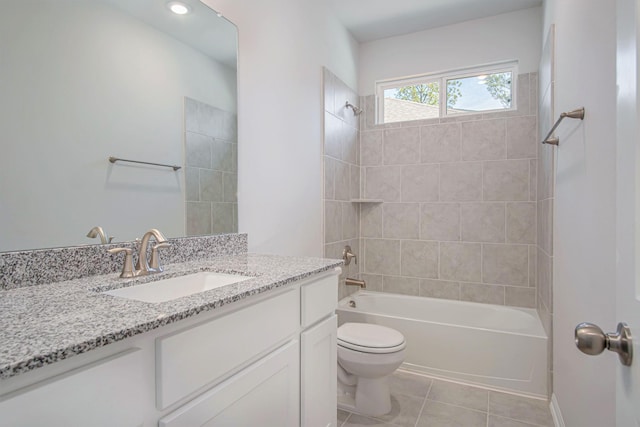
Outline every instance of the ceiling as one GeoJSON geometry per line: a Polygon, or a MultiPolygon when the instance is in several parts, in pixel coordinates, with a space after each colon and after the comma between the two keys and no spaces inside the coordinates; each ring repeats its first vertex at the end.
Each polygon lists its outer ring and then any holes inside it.
{"type": "Polygon", "coordinates": [[[392,0],[329,0],[337,16],[359,42],[365,42],[471,20],[538,6],[542,5],[542,0],[392,0]]]}

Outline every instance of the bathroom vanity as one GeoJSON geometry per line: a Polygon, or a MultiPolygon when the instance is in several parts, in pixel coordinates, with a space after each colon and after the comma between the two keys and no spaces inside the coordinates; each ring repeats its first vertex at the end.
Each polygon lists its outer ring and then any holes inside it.
{"type": "Polygon", "coordinates": [[[120,279],[117,273],[88,277],[62,282],[0,291],[0,318],[2,345],[0,352],[0,426],[180,426],[336,426],[336,319],[337,289],[340,261],[330,260],[241,254],[167,265],[163,273],[143,278],[120,279]],[[175,277],[202,271],[242,274],[250,279],[222,287],[159,303],[151,303],[105,294],[115,288],[175,277]]]}

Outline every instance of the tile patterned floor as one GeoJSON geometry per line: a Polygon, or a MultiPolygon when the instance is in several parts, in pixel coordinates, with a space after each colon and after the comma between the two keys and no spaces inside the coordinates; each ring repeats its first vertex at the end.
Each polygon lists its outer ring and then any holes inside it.
{"type": "Polygon", "coordinates": [[[367,417],[338,409],[338,427],[516,427],[553,427],[553,422],[547,402],[448,382],[404,372],[396,372],[392,377],[390,384],[392,399],[392,411],[388,414],[378,417],[367,417]]]}

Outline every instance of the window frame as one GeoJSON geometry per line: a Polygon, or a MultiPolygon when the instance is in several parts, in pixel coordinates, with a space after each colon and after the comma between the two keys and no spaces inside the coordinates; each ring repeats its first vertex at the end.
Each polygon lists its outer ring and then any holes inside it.
{"type": "Polygon", "coordinates": [[[517,110],[517,96],[518,60],[511,60],[501,62],[434,73],[429,73],[398,78],[379,80],[375,82],[376,120],[376,124],[395,123],[402,122],[384,122],[384,91],[410,85],[423,84],[435,82],[439,82],[439,118],[454,117],[458,117],[475,114],[480,114],[496,112],[505,112],[517,110]],[[506,72],[512,72],[511,91],[511,107],[507,108],[477,111],[473,111],[448,114],[447,108],[446,89],[448,81],[472,77],[476,77],[485,74],[496,74],[506,72]]]}

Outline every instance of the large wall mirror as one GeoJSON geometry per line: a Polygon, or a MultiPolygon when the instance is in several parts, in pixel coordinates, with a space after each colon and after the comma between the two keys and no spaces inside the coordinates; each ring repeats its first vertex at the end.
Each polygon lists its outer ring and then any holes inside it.
{"type": "Polygon", "coordinates": [[[237,27],[198,0],[181,0],[188,14],[173,13],[167,0],[0,0],[0,136],[3,144],[0,159],[0,251],[6,251],[100,243],[99,234],[94,240],[86,236],[90,230],[99,225],[114,242],[134,239],[150,228],[158,228],[168,237],[237,232],[237,98],[236,93],[237,27]],[[107,160],[111,157],[180,166],[179,170],[158,166],[107,160]]]}

